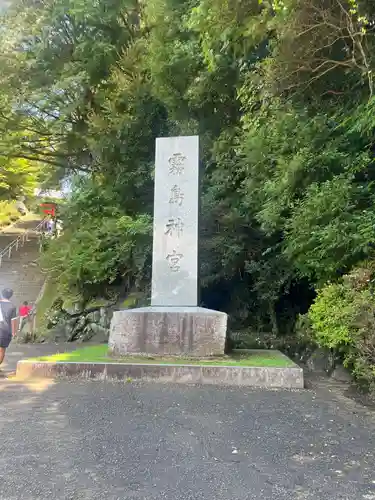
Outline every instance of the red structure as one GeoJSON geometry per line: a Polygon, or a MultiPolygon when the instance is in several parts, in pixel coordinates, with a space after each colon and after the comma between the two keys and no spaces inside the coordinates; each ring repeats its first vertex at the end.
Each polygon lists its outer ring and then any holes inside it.
{"type": "Polygon", "coordinates": [[[43,210],[43,213],[47,215],[52,215],[50,216],[55,217],[56,213],[56,205],[53,203],[42,203],[41,206],[43,210]]]}

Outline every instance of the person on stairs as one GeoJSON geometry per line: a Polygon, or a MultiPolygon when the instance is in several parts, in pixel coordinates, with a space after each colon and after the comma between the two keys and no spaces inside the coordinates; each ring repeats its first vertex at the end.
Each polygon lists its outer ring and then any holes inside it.
{"type": "Polygon", "coordinates": [[[19,309],[19,315],[20,319],[19,324],[18,331],[21,332],[23,327],[27,322],[30,318],[30,314],[32,310],[32,306],[27,303],[29,302],[25,301],[24,301],[22,306],[19,309]]]}
{"type": "Polygon", "coordinates": [[[12,319],[17,318],[17,310],[15,306],[9,301],[13,295],[13,290],[9,289],[3,289],[0,300],[0,366],[4,359],[6,350],[11,342],[12,336],[12,319]]]}

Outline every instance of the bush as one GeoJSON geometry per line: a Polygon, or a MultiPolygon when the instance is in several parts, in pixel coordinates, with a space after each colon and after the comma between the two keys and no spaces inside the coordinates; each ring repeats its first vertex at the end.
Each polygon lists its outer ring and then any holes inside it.
{"type": "Polygon", "coordinates": [[[355,298],[355,294],[343,283],[337,284],[330,284],[320,290],[316,299],[310,308],[308,316],[311,321],[312,330],[316,341],[320,347],[332,348],[346,353],[348,346],[352,345],[353,341],[352,334],[353,334],[352,327],[356,317],[356,309],[354,304],[355,298]]]}
{"type": "Polygon", "coordinates": [[[85,221],[85,225],[72,229],[65,230],[61,237],[49,242],[47,250],[42,259],[42,263],[51,278],[58,282],[61,290],[69,291],[83,297],[84,301],[101,295],[108,285],[113,285],[118,280],[126,283],[128,288],[141,289],[141,282],[147,273],[147,260],[151,252],[151,228],[150,219],[146,216],[140,216],[136,219],[126,216],[114,216],[97,220],[93,219],[85,221]]]}
{"type": "Polygon", "coordinates": [[[3,227],[8,225],[16,221],[20,218],[20,214],[17,209],[16,206],[15,202],[1,201],[0,202],[0,227],[3,227]]]}
{"type": "Polygon", "coordinates": [[[330,283],[319,291],[315,301],[308,312],[308,317],[311,322],[312,336],[319,346],[332,349],[342,360],[351,371],[354,377],[360,385],[375,394],[375,300],[372,289],[372,271],[367,268],[359,268],[354,270],[348,275],[344,276],[340,282],[335,284],[330,283]]]}

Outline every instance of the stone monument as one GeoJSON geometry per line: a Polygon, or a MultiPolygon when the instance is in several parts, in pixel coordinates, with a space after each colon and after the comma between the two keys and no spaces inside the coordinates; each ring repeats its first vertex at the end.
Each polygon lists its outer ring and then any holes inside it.
{"type": "Polygon", "coordinates": [[[199,207],[199,136],[156,138],[155,194],[154,202],[152,285],[151,307],[116,311],[112,319],[109,340],[109,352],[114,355],[122,355],[139,353],[199,356],[219,355],[224,353],[226,335],[227,317],[225,313],[198,307],[198,229],[199,207]]]}

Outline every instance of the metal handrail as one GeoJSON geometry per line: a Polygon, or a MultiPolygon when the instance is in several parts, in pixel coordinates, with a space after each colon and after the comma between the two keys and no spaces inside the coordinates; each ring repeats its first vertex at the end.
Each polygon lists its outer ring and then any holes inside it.
{"type": "Polygon", "coordinates": [[[3,257],[7,254],[9,259],[11,256],[12,250],[15,248],[16,251],[18,251],[19,245],[23,246],[25,242],[25,241],[29,241],[28,236],[31,233],[35,231],[39,231],[46,221],[43,219],[35,228],[28,230],[26,230],[23,234],[19,236],[10,243],[2,250],[0,252],[0,266],[1,268],[3,257]]]}

